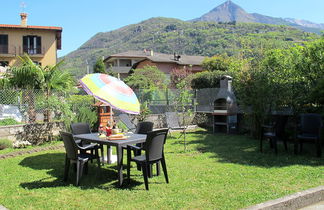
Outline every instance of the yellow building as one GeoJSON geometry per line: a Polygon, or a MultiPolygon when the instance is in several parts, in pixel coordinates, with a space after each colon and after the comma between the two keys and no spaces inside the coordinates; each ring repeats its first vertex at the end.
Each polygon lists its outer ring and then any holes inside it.
{"type": "Polygon", "coordinates": [[[55,65],[57,62],[57,50],[61,49],[61,37],[62,29],[61,27],[43,26],[33,26],[27,25],[27,13],[21,13],[21,25],[16,25],[0,24],[0,67],[13,66],[17,60],[17,56],[21,56],[27,53],[33,61],[43,66],[50,65],[55,65]]]}

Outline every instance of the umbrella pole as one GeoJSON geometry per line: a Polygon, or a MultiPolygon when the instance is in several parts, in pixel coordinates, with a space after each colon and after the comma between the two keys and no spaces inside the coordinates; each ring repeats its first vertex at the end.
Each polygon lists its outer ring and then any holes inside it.
{"type": "MultiPolygon", "coordinates": [[[[112,149],[111,147],[107,145],[107,162],[108,164],[112,164],[113,163],[112,158],[112,149]]],[[[113,124],[112,113],[112,107],[110,107],[110,127],[111,125],[110,129],[112,129],[113,124]]]]}

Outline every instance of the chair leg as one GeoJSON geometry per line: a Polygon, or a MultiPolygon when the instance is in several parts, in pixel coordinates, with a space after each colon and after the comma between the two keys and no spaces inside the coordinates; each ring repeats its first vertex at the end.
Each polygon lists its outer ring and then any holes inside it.
{"type": "Polygon", "coordinates": [[[167,171],[166,164],[164,156],[163,157],[161,160],[161,163],[165,177],[166,183],[170,183],[169,182],[167,171]]]}
{"type": "Polygon", "coordinates": [[[76,178],[76,186],[80,185],[79,184],[80,174],[80,165],[81,165],[80,161],[77,161],[76,164],[77,169],[76,178]]]}
{"type": "Polygon", "coordinates": [[[320,139],[317,139],[315,145],[317,151],[316,154],[317,152],[317,157],[321,157],[322,153],[321,149],[321,145],[322,147],[320,139]]]}
{"type": "Polygon", "coordinates": [[[86,175],[87,173],[88,175],[88,161],[87,163],[86,161],[84,169],[85,168],[84,170],[86,175]]]}
{"type": "Polygon", "coordinates": [[[295,138],[294,143],[294,154],[297,155],[298,153],[298,142],[295,138]]]}
{"type": "Polygon", "coordinates": [[[153,172],[152,168],[153,164],[154,163],[148,165],[148,172],[147,170],[148,174],[148,177],[151,178],[153,177],[153,172]]]}
{"type": "Polygon", "coordinates": [[[143,165],[142,163],[142,168],[144,180],[146,190],[149,190],[148,183],[148,167],[149,165],[145,163],[143,165]]]}
{"type": "Polygon", "coordinates": [[[161,175],[160,174],[160,162],[157,162],[156,165],[157,176],[161,175]]]}
{"type": "Polygon", "coordinates": [[[286,153],[288,151],[287,140],[285,139],[283,140],[285,149],[286,153]]]}
{"type": "MultiPolygon", "coordinates": [[[[90,152],[91,155],[95,155],[93,153],[95,152],[93,151],[97,149],[91,149],[90,152]]],[[[90,160],[92,164],[93,162],[92,158],[91,160],[90,160]]]]}
{"type": "Polygon", "coordinates": [[[277,137],[275,137],[271,139],[275,152],[276,156],[278,153],[277,141],[277,137]]]}
{"type": "Polygon", "coordinates": [[[102,165],[104,165],[104,150],[103,145],[100,145],[101,157],[102,161],[102,165]]]}
{"type": "Polygon", "coordinates": [[[261,136],[260,141],[260,151],[262,154],[263,150],[263,138],[261,136]]]}
{"type": "Polygon", "coordinates": [[[77,161],[78,165],[78,167],[77,176],[78,174],[77,178],[78,176],[77,182],[77,186],[78,186],[80,181],[83,174],[83,169],[85,164],[87,164],[87,162],[79,161],[77,161]]]}
{"type": "MultiPolygon", "coordinates": [[[[97,158],[96,157],[97,161],[98,167],[101,168],[100,157],[99,156],[99,152],[98,147],[95,151],[95,155],[97,158]]],[[[102,150],[101,149],[101,151],[102,151],[102,150]]]]}
{"type": "Polygon", "coordinates": [[[127,150],[127,175],[128,183],[130,183],[130,169],[131,155],[131,151],[129,150],[127,150]]]}
{"type": "MultiPolygon", "coordinates": [[[[141,150],[134,150],[136,149],[133,150],[134,156],[140,156],[141,154],[141,150]]],[[[136,166],[138,171],[141,171],[141,165],[140,164],[136,162],[136,166]]]]}
{"type": "Polygon", "coordinates": [[[64,179],[62,180],[66,181],[68,177],[69,170],[70,166],[70,161],[67,157],[67,156],[66,154],[65,161],[65,166],[64,175],[64,179]]]}
{"type": "Polygon", "coordinates": [[[272,149],[274,146],[272,139],[273,138],[269,138],[270,148],[272,149]]]}

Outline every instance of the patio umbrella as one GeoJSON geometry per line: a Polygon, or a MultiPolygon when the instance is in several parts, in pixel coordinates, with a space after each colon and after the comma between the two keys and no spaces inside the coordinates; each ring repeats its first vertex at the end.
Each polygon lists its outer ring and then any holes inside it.
{"type": "Polygon", "coordinates": [[[105,103],[109,104],[112,108],[120,110],[127,113],[134,114],[140,114],[140,104],[133,90],[122,81],[114,77],[110,76],[106,74],[94,73],[96,74],[88,74],[81,79],[80,83],[84,90],[90,95],[92,95],[97,99],[105,103]]]}

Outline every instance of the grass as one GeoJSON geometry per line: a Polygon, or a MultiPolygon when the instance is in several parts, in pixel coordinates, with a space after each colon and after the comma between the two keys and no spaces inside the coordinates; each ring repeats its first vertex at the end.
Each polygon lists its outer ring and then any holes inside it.
{"type": "Polygon", "coordinates": [[[203,130],[192,131],[187,137],[188,143],[186,152],[183,151],[183,142],[173,136],[167,139],[165,151],[170,183],[166,184],[163,176],[155,176],[149,180],[150,191],[145,191],[142,174],[133,167],[131,171],[131,184],[121,188],[117,187],[117,177],[115,165],[106,165],[101,169],[97,169],[95,164],[90,164],[89,174],[82,177],[81,184],[77,187],[73,185],[75,179],[74,172],[70,173],[68,182],[63,182],[64,151],[60,150],[36,153],[3,160],[0,160],[0,204],[10,209],[97,209],[101,208],[106,209],[237,209],[280,197],[324,184],[324,159],[314,157],[312,145],[308,147],[303,155],[294,156],[292,152],[294,146],[290,145],[288,154],[284,152],[283,145],[279,145],[279,152],[277,156],[268,147],[263,154],[259,152],[258,141],[245,136],[210,134],[203,130]]]}

